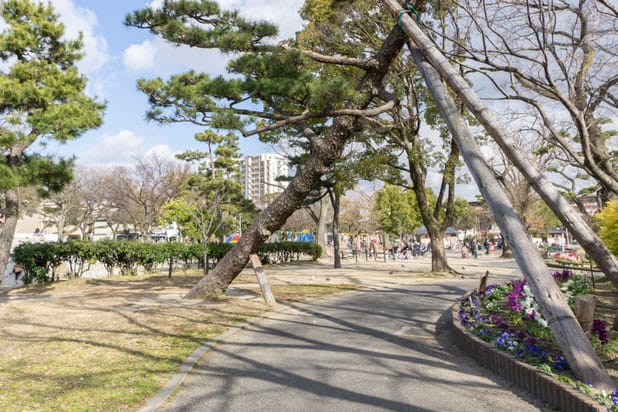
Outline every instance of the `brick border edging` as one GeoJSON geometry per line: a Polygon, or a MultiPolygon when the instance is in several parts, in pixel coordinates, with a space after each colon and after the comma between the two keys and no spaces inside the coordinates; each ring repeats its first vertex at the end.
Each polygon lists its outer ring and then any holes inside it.
{"type": "MultiPolygon", "coordinates": [[[[512,355],[493,346],[470,333],[460,322],[458,318],[461,301],[457,301],[452,308],[452,338],[457,347],[464,352],[478,364],[507,380],[514,385],[526,391],[536,398],[547,403],[553,408],[557,408],[562,411],[575,412],[604,412],[608,410],[590,398],[569,385],[541,372],[536,368],[521,361],[512,355]]],[[[471,293],[470,291],[461,299],[465,300],[471,293]]]]}

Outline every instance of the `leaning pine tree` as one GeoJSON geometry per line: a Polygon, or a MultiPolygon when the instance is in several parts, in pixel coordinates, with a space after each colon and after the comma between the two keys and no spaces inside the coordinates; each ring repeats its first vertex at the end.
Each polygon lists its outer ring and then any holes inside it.
{"type": "Polygon", "coordinates": [[[64,36],[64,27],[59,21],[51,6],[25,0],[7,0],[0,3],[0,15],[6,23],[6,27],[0,34],[0,59],[3,63],[0,69],[0,170],[0,191],[4,193],[4,206],[5,222],[0,225],[0,274],[5,272],[20,210],[20,187],[36,187],[41,195],[60,190],[72,177],[72,165],[70,160],[46,157],[28,150],[37,142],[52,140],[64,142],[78,137],[87,130],[98,127],[101,123],[104,105],[85,95],[86,80],[78,71],[75,64],[82,56],[82,39],[66,40],[64,36]]]}
{"type": "Polygon", "coordinates": [[[209,128],[235,130],[246,136],[259,134],[261,139],[271,141],[290,135],[306,138],[310,148],[303,164],[299,165],[295,176],[281,196],[273,201],[243,234],[242,238],[211,272],[194,286],[186,297],[193,298],[215,297],[223,293],[248,262],[249,258],[300,206],[317,181],[340,156],[349,137],[360,128],[364,117],[377,115],[394,107],[397,103],[383,87],[383,79],[405,43],[404,33],[395,25],[375,55],[362,59],[326,56],[315,53],[307,54],[293,48],[270,45],[264,40],[276,35],[276,28],[268,23],[246,21],[236,12],[221,11],[216,2],[202,1],[165,2],[159,10],[150,8],[135,12],[127,17],[126,24],[147,29],[171,42],[235,53],[236,57],[228,65],[228,70],[235,75],[232,79],[211,78],[205,74],[191,72],[174,76],[166,82],[160,79],[140,81],[138,87],[149,96],[152,107],[148,118],[161,123],[189,122],[209,128]],[[321,76],[322,70],[311,66],[308,62],[347,66],[356,86],[339,77],[321,76]],[[376,105],[380,98],[383,104],[376,105]]]}

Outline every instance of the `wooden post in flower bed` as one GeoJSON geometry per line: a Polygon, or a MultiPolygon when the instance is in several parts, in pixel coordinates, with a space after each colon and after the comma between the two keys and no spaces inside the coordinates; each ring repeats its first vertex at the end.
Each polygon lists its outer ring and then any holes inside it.
{"type": "Polygon", "coordinates": [[[574,311],[577,319],[584,332],[590,332],[593,321],[595,308],[596,305],[594,299],[591,295],[577,295],[575,298],[575,306],[574,311]]]}
{"type": "Polygon", "coordinates": [[[487,281],[490,273],[489,271],[485,271],[487,272],[480,278],[479,285],[477,289],[477,292],[480,294],[486,293],[485,292],[487,285],[487,281]]]}
{"type": "Polygon", "coordinates": [[[414,60],[426,83],[478,187],[486,201],[507,242],[511,246],[513,254],[539,305],[541,312],[574,373],[582,381],[591,381],[596,388],[610,391],[613,387],[613,381],[603,366],[553,278],[539,253],[522,221],[515,212],[511,203],[493,173],[487,165],[479,147],[457,107],[447,91],[437,70],[424,57],[429,54],[432,58],[432,63],[441,69],[443,78],[449,77],[449,85],[454,78],[460,87],[455,90],[460,97],[464,94],[473,95],[471,99],[483,107],[475,109],[488,117],[488,110],[440,52],[409,15],[400,12],[402,6],[394,0],[385,0],[384,4],[400,21],[404,30],[419,48],[410,47],[414,60]]]}

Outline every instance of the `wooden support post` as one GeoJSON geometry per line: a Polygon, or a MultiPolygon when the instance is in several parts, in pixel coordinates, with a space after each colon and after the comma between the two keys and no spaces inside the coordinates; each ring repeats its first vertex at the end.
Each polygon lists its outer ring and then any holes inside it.
{"type": "Polygon", "coordinates": [[[594,299],[591,295],[577,295],[575,298],[575,306],[574,311],[577,319],[584,332],[590,332],[593,321],[595,308],[596,305],[594,299]]]}
{"type": "Polygon", "coordinates": [[[480,278],[479,285],[477,291],[480,294],[484,294],[486,289],[487,284],[487,280],[489,276],[490,272],[489,271],[485,271],[487,272],[480,278]]]}
{"type": "Polygon", "coordinates": [[[260,287],[262,295],[267,304],[274,307],[277,303],[271,290],[260,260],[259,256],[256,254],[250,254],[250,259],[260,287]]]}

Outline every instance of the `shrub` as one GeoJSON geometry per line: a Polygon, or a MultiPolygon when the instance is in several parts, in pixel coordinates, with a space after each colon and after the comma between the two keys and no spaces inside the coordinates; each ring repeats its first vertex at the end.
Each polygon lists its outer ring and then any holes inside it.
{"type": "Polygon", "coordinates": [[[600,229],[599,233],[604,243],[613,254],[618,256],[618,201],[614,200],[607,203],[607,204],[602,211],[595,215],[598,220],[600,225],[600,229]]]}
{"type": "MultiPolygon", "coordinates": [[[[122,274],[136,274],[139,266],[150,272],[158,265],[171,258],[182,259],[186,263],[196,259],[203,267],[204,244],[186,245],[178,242],[160,243],[146,243],[135,241],[102,240],[96,242],[77,240],[72,240],[67,242],[25,243],[16,247],[13,253],[13,259],[24,267],[24,283],[55,281],[55,269],[63,262],[68,262],[70,277],[79,277],[86,271],[88,263],[100,261],[110,275],[117,267],[122,274]]],[[[279,242],[264,244],[258,252],[263,262],[288,262],[305,254],[316,260],[321,256],[322,248],[317,244],[305,242],[279,242]]],[[[209,260],[216,264],[233,248],[234,244],[218,243],[209,243],[207,247],[209,260]]]]}

